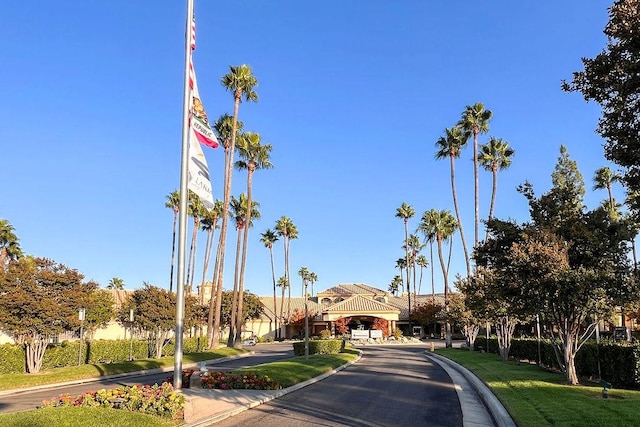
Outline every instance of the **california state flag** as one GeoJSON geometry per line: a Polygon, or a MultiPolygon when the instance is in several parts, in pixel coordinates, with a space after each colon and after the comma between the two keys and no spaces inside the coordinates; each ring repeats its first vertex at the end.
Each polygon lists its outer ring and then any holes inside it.
{"type": "Polygon", "coordinates": [[[189,128],[189,144],[188,185],[188,189],[194,192],[200,199],[204,206],[208,209],[212,209],[214,205],[209,171],[206,159],[197,138],[197,133],[193,128],[189,128]]]}
{"type": "Polygon", "coordinates": [[[215,135],[211,128],[203,105],[200,98],[194,69],[191,63],[190,77],[191,91],[191,110],[190,127],[194,132],[198,142],[209,147],[217,148],[219,144],[215,135]]]}

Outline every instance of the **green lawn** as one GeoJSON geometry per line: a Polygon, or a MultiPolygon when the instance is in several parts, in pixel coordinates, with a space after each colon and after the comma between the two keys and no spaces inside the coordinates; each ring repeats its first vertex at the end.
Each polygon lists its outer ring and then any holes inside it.
{"type": "Polygon", "coordinates": [[[154,416],[145,414],[113,409],[101,408],[63,407],[59,408],[45,408],[37,410],[6,414],[0,414],[0,424],[4,427],[76,427],[80,426],[87,427],[168,427],[177,426],[179,422],[167,420],[154,416]]]}
{"type": "MultiPolygon", "coordinates": [[[[0,390],[5,390],[43,385],[75,380],[94,378],[102,376],[132,372],[157,368],[173,367],[174,363],[173,355],[158,359],[143,359],[130,362],[122,362],[106,364],[85,365],[52,369],[35,374],[0,374],[0,390]]],[[[186,364],[236,355],[247,351],[224,347],[213,351],[183,354],[183,364],[186,364]]]]}
{"type": "Polygon", "coordinates": [[[640,426],[640,391],[610,389],[608,399],[602,398],[602,387],[595,385],[587,385],[573,386],[567,385],[562,375],[542,370],[535,365],[519,364],[515,361],[503,362],[496,354],[473,352],[457,349],[438,349],[437,353],[465,366],[487,384],[509,412],[519,427],[548,425],[559,426],[640,426]]]}

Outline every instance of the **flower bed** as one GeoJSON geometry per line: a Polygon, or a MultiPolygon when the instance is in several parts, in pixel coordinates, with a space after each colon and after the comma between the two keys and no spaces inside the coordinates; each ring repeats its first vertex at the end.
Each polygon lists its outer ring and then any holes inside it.
{"type": "Polygon", "coordinates": [[[168,418],[177,419],[182,418],[185,401],[184,395],[175,392],[172,385],[167,382],[160,385],[134,385],[130,387],[126,386],[108,390],[103,389],[89,392],[75,396],[64,394],[51,400],[43,400],[43,407],[62,407],[66,406],[103,407],[137,411],[168,418]]]}
{"type": "Polygon", "coordinates": [[[201,387],[209,389],[244,389],[267,390],[276,390],[281,388],[276,381],[267,376],[263,376],[253,372],[245,374],[234,374],[227,372],[210,372],[202,377],[201,382],[201,387]]]}

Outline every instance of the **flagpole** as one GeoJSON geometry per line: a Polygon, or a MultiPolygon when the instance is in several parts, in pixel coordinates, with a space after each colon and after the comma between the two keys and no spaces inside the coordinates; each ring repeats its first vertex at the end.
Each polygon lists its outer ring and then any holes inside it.
{"type": "Polygon", "coordinates": [[[191,53],[191,36],[193,16],[193,0],[187,0],[187,11],[185,37],[185,55],[183,101],[182,132],[182,141],[180,187],[179,228],[178,259],[178,264],[176,294],[176,318],[173,386],[177,390],[182,388],[182,368],[184,324],[184,305],[185,301],[184,288],[184,272],[186,241],[187,220],[188,180],[188,129],[190,96],[189,77],[189,69],[191,53]]]}

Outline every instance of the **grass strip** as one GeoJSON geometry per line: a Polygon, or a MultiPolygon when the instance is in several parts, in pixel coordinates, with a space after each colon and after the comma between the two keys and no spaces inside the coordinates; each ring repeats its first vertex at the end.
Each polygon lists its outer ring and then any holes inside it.
{"type": "Polygon", "coordinates": [[[308,359],[303,356],[294,357],[283,361],[273,362],[233,371],[234,374],[241,374],[251,372],[255,372],[263,376],[267,376],[278,382],[278,384],[285,388],[321,375],[356,359],[360,351],[353,349],[345,349],[343,353],[335,354],[320,354],[310,355],[308,359]]]}
{"type": "MultiPolygon", "coordinates": [[[[174,366],[174,356],[166,356],[159,359],[143,359],[132,361],[103,364],[96,364],[57,368],[40,372],[35,374],[0,374],[0,390],[23,388],[98,377],[174,366]]],[[[183,354],[183,364],[196,363],[202,361],[237,355],[247,351],[224,347],[213,351],[183,354]]]]}
{"type": "Polygon", "coordinates": [[[602,387],[597,385],[584,385],[572,386],[567,384],[563,375],[546,371],[535,365],[513,361],[503,362],[496,354],[473,352],[457,349],[438,349],[437,353],[452,360],[468,369],[485,382],[506,408],[518,426],[522,427],[551,425],[556,426],[637,426],[640,419],[640,391],[613,389],[609,390],[609,399],[602,398],[602,387]]]}
{"type": "Polygon", "coordinates": [[[88,427],[168,427],[177,426],[180,422],[163,419],[152,415],[127,411],[105,408],[61,407],[63,408],[45,408],[38,410],[28,411],[16,413],[0,414],[0,424],[4,427],[31,427],[36,426],[59,427],[75,427],[79,426],[88,427]]]}

